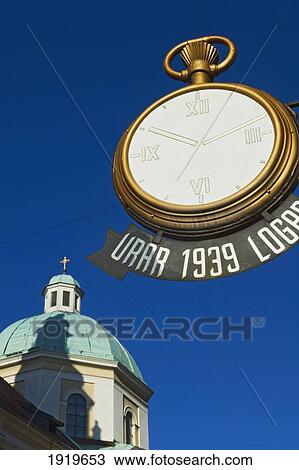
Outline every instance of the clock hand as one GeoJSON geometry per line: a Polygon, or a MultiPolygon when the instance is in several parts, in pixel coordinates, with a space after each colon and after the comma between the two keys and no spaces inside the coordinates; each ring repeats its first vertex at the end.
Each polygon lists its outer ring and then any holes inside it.
{"type": "MultiPolygon", "coordinates": [[[[177,178],[177,181],[179,181],[188,167],[195,156],[199,150],[203,148],[204,147],[201,146],[206,145],[215,140],[225,136],[242,128],[245,127],[250,124],[266,117],[266,115],[264,114],[258,117],[244,123],[224,133],[218,135],[210,139],[206,140],[205,139],[210,131],[213,125],[219,116],[220,113],[218,113],[210,128],[208,130],[193,153],[180,173],[177,178]]],[[[224,107],[219,111],[221,112],[223,108],[224,107]]]]}
{"type": "Polygon", "coordinates": [[[253,123],[266,117],[266,114],[263,114],[263,115],[248,121],[227,131],[217,135],[209,139],[203,141],[202,144],[205,145],[206,145],[230,134],[247,126],[253,123]]]}
{"type": "Polygon", "coordinates": [[[149,133],[150,132],[161,135],[162,136],[167,137],[174,140],[184,143],[194,146],[196,146],[198,142],[197,140],[191,139],[178,134],[172,132],[166,131],[162,129],[154,127],[150,127],[149,129],[149,133]]]}

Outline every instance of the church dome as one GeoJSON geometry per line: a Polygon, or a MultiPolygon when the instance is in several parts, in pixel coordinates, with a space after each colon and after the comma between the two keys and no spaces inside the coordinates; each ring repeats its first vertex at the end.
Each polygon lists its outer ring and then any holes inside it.
{"type": "MultiPolygon", "coordinates": [[[[70,356],[75,355],[88,358],[97,358],[102,360],[115,361],[121,364],[139,379],[143,380],[141,373],[136,363],[131,355],[121,343],[107,330],[95,320],[85,315],[75,313],[71,313],[57,310],[37,315],[20,320],[7,327],[0,335],[0,360],[6,358],[30,353],[38,351],[49,352],[54,352],[70,356]]],[[[65,279],[61,282],[66,283],[65,279]]]]}
{"type": "Polygon", "coordinates": [[[80,284],[79,283],[73,276],[66,274],[58,274],[60,275],[56,275],[51,278],[48,285],[52,285],[58,283],[63,283],[72,285],[76,286],[80,288],[80,284]]]}

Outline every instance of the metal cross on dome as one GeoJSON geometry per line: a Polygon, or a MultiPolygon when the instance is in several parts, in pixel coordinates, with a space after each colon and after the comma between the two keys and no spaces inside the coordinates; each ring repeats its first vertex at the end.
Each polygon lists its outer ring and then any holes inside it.
{"type": "Polygon", "coordinates": [[[60,264],[63,264],[63,272],[66,273],[67,267],[67,263],[71,261],[72,260],[68,259],[65,255],[62,260],[61,259],[60,264]]]}

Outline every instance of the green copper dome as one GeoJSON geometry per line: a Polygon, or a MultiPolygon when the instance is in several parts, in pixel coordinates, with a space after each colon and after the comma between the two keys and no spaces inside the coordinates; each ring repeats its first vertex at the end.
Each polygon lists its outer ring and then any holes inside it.
{"type": "Polygon", "coordinates": [[[79,282],[70,275],[66,274],[58,274],[60,275],[56,275],[51,278],[48,285],[52,285],[58,283],[63,283],[73,285],[80,287],[80,286],[79,282]]]}
{"type": "MultiPolygon", "coordinates": [[[[61,353],[67,355],[77,355],[88,358],[95,358],[117,362],[121,364],[139,379],[144,380],[136,363],[130,354],[113,335],[93,319],[87,316],[74,313],[69,313],[58,311],[53,311],[20,320],[7,327],[0,335],[0,360],[5,358],[37,351],[54,352],[61,353]]],[[[61,277],[74,279],[70,276],[64,274],[60,276],[55,276],[51,280],[61,277]]],[[[54,282],[65,282],[64,280],[54,282]]]]}

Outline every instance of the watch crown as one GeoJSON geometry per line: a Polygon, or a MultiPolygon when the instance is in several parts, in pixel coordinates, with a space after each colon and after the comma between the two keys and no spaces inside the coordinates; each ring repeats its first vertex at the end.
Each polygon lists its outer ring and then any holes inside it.
{"type": "Polygon", "coordinates": [[[203,84],[212,81],[214,77],[218,75],[228,68],[234,62],[236,55],[236,48],[233,42],[228,38],[221,36],[207,36],[196,39],[189,40],[179,44],[169,51],[165,57],[164,62],[164,70],[174,79],[195,84],[203,84]],[[186,69],[178,71],[172,67],[171,62],[178,53],[186,66],[186,69]],[[222,44],[227,47],[228,53],[222,62],[218,64],[219,58],[218,50],[213,44],[222,44]]]}
{"type": "Polygon", "coordinates": [[[193,61],[198,60],[203,60],[211,64],[218,64],[219,60],[219,56],[217,48],[214,45],[203,40],[195,40],[197,41],[187,42],[186,46],[181,50],[180,54],[181,58],[188,67],[193,61]]]}

